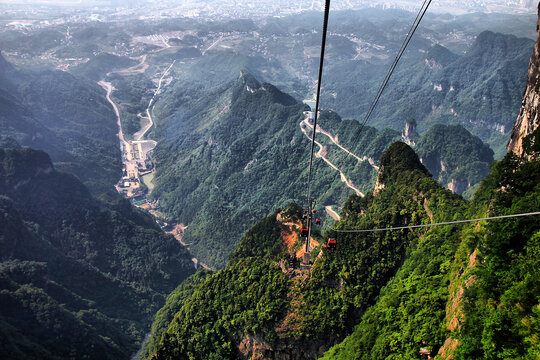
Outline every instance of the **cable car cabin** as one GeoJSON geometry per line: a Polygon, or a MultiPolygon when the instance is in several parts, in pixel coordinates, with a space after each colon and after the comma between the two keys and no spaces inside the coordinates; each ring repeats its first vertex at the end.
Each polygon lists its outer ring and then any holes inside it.
{"type": "Polygon", "coordinates": [[[318,225],[322,222],[321,221],[320,219],[316,219],[315,222],[316,225],[318,225]]]}
{"type": "Polygon", "coordinates": [[[308,228],[304,228],[302,227],[300,232],[300,236],[303,237],[308,237],[309,232],[308,228]]]}
{"type": "Polygon", "coordinates": [[[336,249],[337,245],[337,243],[335,239],[331,238],[329,238],[327,242],[327,247],[328,249],[332,249],[332,250],[336,249]]]}
{"type": "Polygon", "coordinates": [[[315,208],[314,210],[313,208],[312,213],[316,213],[317,212],[315,208]]]}

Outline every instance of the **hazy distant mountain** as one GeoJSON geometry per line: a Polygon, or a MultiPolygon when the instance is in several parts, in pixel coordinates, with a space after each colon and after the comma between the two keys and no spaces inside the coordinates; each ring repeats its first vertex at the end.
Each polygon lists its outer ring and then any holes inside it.
{"type": "MultiPolygon", "coordinates": [[[[232,17],[237,16],[264,16],[295,13],[305,11],[322,11],[324,7],[324,2],[307,3],[299,0],[274,2],[269,0],[258,1],[257,7],[250,6],[250,0],[236,1],[232,4],[217,0],[206,0],[202,1],[188,1],[180,7],[185,13],[195,15],[205,11],[215,15],[220,9],[222,16],[232,17]]],[[[43,5],[85,8],[99,12],[95,7],[116,7],[140,10],[145,9],[152,14],[153,7],[158,7],[162,12],[166,9],[178,10],[180,4],[171,0],[135,0],[131,1],[125,0],[91,0],[82,2],[77,0],[63,0],[59,1],[43,0],[6,0],[2,3],[9,5],[43,5]]],[[[432,12],[442,12],[461,13],[482,11],[487,12],[516,13],[534,10],[537,3],[533,0],[492,0],[482,1],[472,0],[460,1],[455,0],[451,1],[434,1],[431,7],[432,12]]],[[[412,0],[400,0],[390,2],[386,0],[353,0],[342,3],[331,4],[334,10],[348,10],[374,7],[387,9],[394,8],[412,11],[419,9],[419,4],[412,0]]]]}
{"type": "Polygon", "coordinates": [[[77,78],[65,72],[57,71],[45,71],[37,72],[14,69],[0,54],[0,124],[2,128],[2,134],[13,137],[22,145],[44,150],[48,152],[58,168],[74,173],[96,193],[110,191],[113,185],[121,176],[121,165],[119,144],[116,134],[118,130],[114,113],[104,96],[104,91],[95,83],[77,78]]]}
{"type": "MultiPolygon", "coordinates": [[[[464,55],[458,55],[439,45],[432,47],[426,54],[405,60],[397,68],[370,121],[373,126],[401,129],[405,118],[412,116],[417,120],[420,133],[426,130],[435,123],[461,124],[474,134],[479,136],[493,147],[498,157],[504,155],[507,136],[517,115],[526,78],[526,71],[533,40],[489,32],[482,32],[476,39],[474,43],[464,55]]],[[[382,65],[357,61],[348,61],[338,65],[325,77],[324,102],[325,106],[335,109],[343,115],[360,119],[367,110],[380,83],[380,78],[372,75],[381,71],[382,65]]]]}

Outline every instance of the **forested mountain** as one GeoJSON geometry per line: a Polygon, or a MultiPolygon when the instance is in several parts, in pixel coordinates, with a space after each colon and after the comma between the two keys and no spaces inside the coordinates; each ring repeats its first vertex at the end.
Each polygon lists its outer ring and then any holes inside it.
{"type": "Polygon", "coordinates": [[[135,352],[149,325],[153,313],[159,308],[168,292],[194,271],[190,255],[173,237],[163,233],[149,216],[132,207],[127,201],[121,200],[114,204],[105,204],[92,197],[88,189],[73,175],[56,171],[48,155],[41,151],[28,148],[0,148],[0,228],[1,270],[0,317],[2,337],[1,351],[4,356],[15,359],[102,358],[116,359],[127,358],[135,352]]]}
{"type": "MultiPolygon", "coordinates": [[[[194,290],[187,288],[176,297],[189,296],[183,303],[170,301],[166,313],[175,308],[177,312],[165,333],[163,323],[170,315],[159,317],[160,326],[153,329],[151,350],[143,356],[159,359],[199,358],[220,359],[255,358],[296,359],[377,359],[400,358],[469,359],[537,359],[540,354],[538,339],[540,277],[538,273],[540,225],[537,215],[385,231],[347,232],[342,230],[396,227],[536,212],[540,201],[540,162],[537,94],[538,74],[536,67],[539,53],[533,52],[528,85],[519,127],[528,129],[515,142],[522,145],[491,166],[491,171],[470,202],[442,187],[433,179],[412,148],[401,142],[395,142],[381,155],[375,191],[363,197],[352,195],[343,206],[342,218],[322,235],[314,232],[315,249],[311,252],[312,268],[298,270],[298,257],[304,249],[298,233],[301,225],[302,208],[294,204],[263,219],[246,233],[224,269],[212,274],[194,290]],[[330,237],[337,240],[337,250],[321,246],[330,237]]],[[[437,138],[447,129],[443,126],[434,128],[420,148],[427,151],[438,145],[442,155],[447,145],[437,138]]],[[[478,142],[476,151],[462,147],[479,158],[489,158],[493,154],[478,142]]],[[[447,142],[457,147],[457,142],[450,137],[447,142]]],[[[465,130],[457,126],[453,131],[459,133],[465,130]]]]}
{"type": "MultiPolygon", "coordinates": [[[[327,346],[346,334],[368,305],[373,303],[379,290],[393,275],[412,246],[416,245],[414,234],[404,231],[396,234],[378,233],[359,239],[352,236],[346,238],[340,237],[338,250],[334,253],[322,247],[322,257],[318,257],[310,276],[298,270],[288,271],[289,245],[293,248],[301,244],[286,244],[281,235],[288,230],[286,223],[298,221],[301,216],[301,207],[290,207],[276,216],[278,212],[266,218],[248,232],[233,255],[226,269],[215,274],[202,285],[183,306],[161,341],[157,358],[180,358],[182,354],[196,358],[238,358],[242,352],[245,357],[262,352],[263,356],[280,358],[288,354],[295,358],[315,358],[321,355],[327,346]],[[204,337],[204,342],[193,341],[202,333],[212,333],[216,336],[204,337]],[[200,320],[195,323],[186,322],[187,318],[200,320]]],[[[388,151],[382,160],[386,190],[380,196],[354,197],[344,206],[344,212],[370,226],[397,225],[406,222],[418,223],[429,219],[421,198],[417,203],[411,199],[419,189],[434,206],[441,202],[458,206],[463,201],[428,177],[427,172],[411,149],[399,143],[388,151]],[[365,210],[364,217],[359,218],[360,210],[365,210]],[[407,170],[411,164],[416,169],[407,170]]]]}
{"type": "MultiPolygon", "coordinates": [[[[435,45],[426,53],[406,59],[398,66],[370,122],[375,126],[400,129],[403,119],[411,116],[418,120],[420,134],[436,123],[451,124],[460,124],[492,146],[498,158],[504,155],[508,134],[518,113],[526,78],[526,71],[531,49],[534,42],[529,39],[485,31],[478,35],[475,41],[464,55],[455,54],[440,45],[435,45]]],[[[380,71],[386,71],[387,65],[383,63],[355,61],[347,61],[341,63],[325,77],[325,107],[336,109],[342,116],[355,117],[366,112],[380,82],[380,76],[373,76],[380,71]]]]}
{"type": "MultiPolygon", "coordinates": [[[[304,123],[306,107],[270,84],[262,84],[244,70],[240,77],[226,86],[198,87],[189,83],[180,82],[165,93],[155,109],[158,122],[153,134],[159,141],[155,154],[157,172],[152,197],[159,199],[165,214],[172,219],[189,226],[184,233],[184,241],[189,244],[192,251],[206,263],[216,267],[222,267],[248,225],[271,212],[275,207],[284,206],[292,200],[303,201],[307,171],[304,165],[309,157],[311,129],[304,123]]],[[[321,111],[319,126],[331,136],[319,134],[316,152],[342,171],[360,192],[370,191],[376,178],[376,164],[384,150],[394,141],[400,138],[400,132],[388,129],[378,130],[368,125],[362,129],[356,120],[342,118],[333,111],[321,111]],[[337,146],[334,140],[359,157],[348,154],[337,146]]],[[[488,166],[493,160],[491,150],[464,128],[442,126],[427,133],[419,142],[419,147],[426,158],[425,164],[445,186],[457,183],[454,190],[460,193],[477,183],[487,175],[488,166]],[[463,149],[457,154],[452,153],[458,143],[463,149]],[[440,171],[441,161],[447,166],[446,172],[440,171]]],[[[352,189],[345,187],[338,172],[319,157],[315,159],[315,193],[319,200],[319,208],[343,203],[352,189]]]]}
{"type": "MultiPolygon", "coordinates": [[[[243,72],[239,79],[207,96],[194,99],[192,92],[180,86],[174,90],[176,105],[169,116],[159,115],[160,120],[154,133],[160,141],[155,151],[156,169],[155,187],[151,195],[158,198],[166,215],[189,226],[184,234],[184,241],[189,244],[192,251],[206,263],[216,267],[222,267],[227,257],[236,246],[242,234],[256,219],[266,215],[275,207],[285,205],[292,199],[301,199],[305,194],[305,182],[307,178],[307,170],[304,165],[309,155],[309,142],[298,124],[304,119],[305,106],[296,102],[293,98],[269,84],[261,84],[250,75],[243,72]]],[[[324,191],[318,194],[321,200],[320,205],[341,203],[353,191],[333,181],[338,173],[319,159],[315,164],[318,176],[315,181],[324,191]]],[[[375,171],[367,161],[362,162],[355,161],[345,165],[362,181],[355,183],[362,189],[372,180],[375,171]]],[[[375,152],[384,150],[373,147],[379,138],[375,136],[361,143],[375,152]]],[[[332,113],[337,123],[341,118],[332,113]]],[[[376,135],[378,130],[371,129],[376,135]]]]}
{"type": "Polygon", "coordinates": [[[112,190],[112,186],[121,176],[121,160],[117,135],[118,131],[114,112],[104,96],[103,90],[95,83],[77,78],[65,72],[48,70],[38,72],[16,69],[0,55],[0,124],[3,135],[12,137],[22,145],[44,150],[49,153],[57,168],[75,174],[96,194],[112,190]]]}
{"type": "MultiPolygon", "coordinates": [[[[300,241],[291,243],[289,234],[298,230],[301,207],[291,206],[264,219],[247,232],[225,268],[206,279],[183,304],[176,303],[177,314],[161,338],[156,354],[157,359],[199,358],[224,359],[267,357],[282,359],[317,359],[331,346],[353,332],[344,342],[327,353],[324,358],[346,359],[350,358],[385,359],[392,354],[400,354],[406,358],[416,358],[421,351],[441,359],[453,354],[458,359],[519,358],[533,359],[540,353],[535,338],[540,283],[536,277],[539,225],[534,217],[398,231],[342,234],[329,230],[325,236],[314,238],[323,244],[329,235],[339,242],[336,250],[319,247],[312,253],[313,267],[310,272],[290,268],[290,253],[302,246],[300,241]]],[[[392,145],[381,158],[377,193],[363,198],[353,195],[344,206],[341,221],[334,226],[338,229],[365,229],[419,224],[534,211],[539,198],[540,169],[538,161],[528,162],[510,154],[495,166],[471,203],[443,188],[433,180],[412,149],[400,142],[392,145]]]]}
{"type": "MultiPolygon", "coordinates": [[[[394,354],[401,354],[410,359],[422,352],[439,359],[474,359],[536,359],[540,354],[537,338],[540,283],[538,273],[538,258],[540,229],[537,217],[529,217],[469,225],[461,229],[442,227],[433,233],[419,237],[419,252],[413,252],[394,277],[381,291],[376,304],[365,312],[353,333],[342,343],[331,349],[323,359],[384,359],[394,354]]],[[[540,194],[540,164],[538,160],[529,162],[510,153],[494,167],[491,173],[478,190],[473,201],[460,216],[475,217],[521,213],[536,210],[540,194]]]]}
{"type": "Polygon", "coordinates": [[[212,272],[205,269],[202,269],[182,282],[176,289],[171,292],[167,298],[164,306],[156,313],[154,321],[152,325],[151,337],[144,343],[140,358],[147,358],[151,356],[157,351],[162,334],[167,330],[176,313],[186,300],[190,298],[194,292],[208,277],[212,275],[212,272]]]}
{"type": "Polygon", "coordinates": [[[110,72],[114,70],[118,70],[136,65],[136,61],[127,57],[122,57],[107,53],[101,53],[89,60],[89,61],[78,66],[72,70],[73,73],[87,77],[92,80],[99,81],[103,79],[110,72]]]}
{"type": "Polygon", "coordinates": [[[430,171],[434,177],[444,186],[459,194],[473,187],[486,177],[490,171],[489,167],[493,160],[493,152],[490,147],[482,142],[480,138],[472,135],[462,125],[446,125],[438,124],[433,126],[418,139],[415,148],[422,162],[430,171]]]}
{"type": "MultiPolygon", "coordinates": [[[[13,65],[0,57],[0,354],[13,359],[109,358],[126,359],[141,349],[140,358],[214,359],[259,358],[292,359],[402,358],[475,359],[537,359],[539,355],[539,228],[537,216],[475,223],[346,234],[338,230],[400,227],[539,210],[540,176],[538,145],[538,81],[529,81],[525,119],[515,133],[521,150],[490,166],[494,158],[502,158],[509,128],[517,115],[532,41],[526,38],[529,15],[472,14],[464,16],[437,14],[424,20],[392,78],[368,126],[359,125],[415,14],[397,9],[332,12],[311,187],[320,226],[313,231],[311,265],[299,265],[304,249],[299,233],[305,196],[313,128],[308,107],[297,100],[313,97],[320,45],[320,13],[314,12],[250,20],[177,17],[127,17],[117,8],[105,22],[82,12],[27,24],[2,16],[0,47],[13,65]],[[153,215],[180,224],[183,247],[156,225],[156,220],[110,190],[121,176],[121,159],[143,152],[142,147],[120,155],[117,120],[98,80],[112,84],[111,101],[118,105],[122,130],[130,141],[143,125],[146,140],[153,145],[151,173],[147,178],[153,215]],[[404,120],[414,117],[421,135],[401,136],[404,120]],[[196,272],[192,261],[206,263],[217,270],[196,272]],[[151,338],[139,347],[154,315],[151,338]],[[337,250],[325,247],[328,238],[337,239],[337,250]]],[[[39,10],[29,9],[31,17],[47,16],[39,10]]]]}

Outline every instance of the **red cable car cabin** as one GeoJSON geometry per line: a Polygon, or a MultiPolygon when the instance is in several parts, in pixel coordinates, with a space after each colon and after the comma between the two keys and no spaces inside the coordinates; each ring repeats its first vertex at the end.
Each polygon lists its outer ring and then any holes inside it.
{"type": "Polygon", "coordinates": [[[321,222],[321,220],[320,219],[316,219],[315,222],[315,224],[319,225],[321,222]]]}
{"type": "Polygon", "coordinates": [[[302,227],[300,232],[300,236],[303,237],[308,237],[309,232],[308,228],[304,228],[302,227]]]}
{"type": "Polygon", "coordinates": [[[337,243],[335,239],[331,238],[329,238],[327,244],[327,248],[330,249],[336,249],[337,245],[337,243]]]}

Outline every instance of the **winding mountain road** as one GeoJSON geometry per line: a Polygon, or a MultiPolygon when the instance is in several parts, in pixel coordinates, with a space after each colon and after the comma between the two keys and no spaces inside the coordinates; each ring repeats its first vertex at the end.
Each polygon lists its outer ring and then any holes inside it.
{"type": "MultiPolygon", "coordinates": [[[[119,108],[115,102],[111,99],[111,94],[115,89],[111,83],[104,80],[97,82],[101,87],[106,90],[106,99],[112,106],[117,118],[118,132],[118,136],[121,143],[122,155],[122,161],[130,173],[130,171],[137,172],[137,159],[127,158],[130,156],[124,156],[124,151],[127,155],[132,152],[132,148],[138,146],[140,156],[142,161],[146,158],[146,154],[154,149],[157,144],[156,140],[140,140],[145,136],[148,131],[154,124],[151,114],[151,109],[155,102],[155,98],[161,91],[164,79],[170,71],[176,61],[175,59],[169,66],[159,79],[158,86],[154,92],[146,110],[149,122],[145,127],[134,134],[135,139],[132,141],[126,141],[123,133],[119,108]]],[[[148,66],[145,63],[146,59],[146,55],[141,58],[141,63],[135,66],[118,72],[124,75],[128,75],[134,72],[144,72],[148,66]],[[140,71],[136,69],[140,67],[140,71]]],[[[182,237],[187,226],[179,224],[172,233],[182,246],[190,246],[182,241],[182,237]]],[[[201,267],[211,269],[207,265],[201,262],[195,256],[192,260],[196,268],[201,267]]]]}
{"type": "Polygon", "coordinates": [[[146,118],[148,119],[148,123],[140,130],[134,134],[134,139],[138,141],[142,139],[150,129],[153,127],[154,123],[151,113],[152,108],[155,102],[155,98],[161,91],[163,81],[165,77],[173,66],[177,60],[174,60],[162,75],[159,80],[157,89],[155,90],[146,110],[146,118]]]}
{"type": "Polygon", "coordinates": [[[338,221],[340,220],[340,216],[337,212],[333,210],[332,206],[325,206],[325,209],[328,214],[336,221],[338,221]]]}
{"type": "Polygon", "coordinates": [[[117,120],[118,127],[119,129],[118,136],[121,142],[122,143],[126,144],[126,141],[123,134],[119,110],[117,106],[112,100],[110,96],[114,88],[112,84],[103,80],[102,80],[98,82],[98,86],[99,85],[106,90],[107,94],[106,93],[106,98],[113,107],[117,120]]]}
{"type": "MultiPolygon", "coordinates": [[[[349,150],[341,145],[338,141],[337,136],[332,136],[332,134],[324,130],[318,124],[317,128],[317,132],[327,136],[332,142],[342,150],[355,158],[360,162],[368,161],[371,166],[376,170],[377,170],[378,172],[379,168],[376,164],[374,159],[373,158],[369,158],[366,156],[362,157],[362,158],[353,153],[349,150]]],[[[308,119],[310,118],[307,116],[306,117],[303,121],[304,124],[309,127],[313,129],[313,125],[309,123],[308,119]]]]}
{"type": "MultiPolygon", "coordinates": [[[[345,175],[339,168],[326,158],[326,148],[319,142],[315,141],[315,145],[319,146],[319,151],[314,155],[317,157],[322,159],[332,168],[340,173],[340,177],[341,181],[345,183],[345,185],[353,190],[358,195],[362,197],[366,196],[352,183],[352,180],[348,179],[345,175]]],[[[311,139],[307,132],[306,127],[301,125],[308,123],[309,115],[306,115],[306,118],[300,122],[300,127],[305,136],[310,140],[311,139]]]]}
{"type": "Polygon", "coordinates": [[[123,75],[129,75],[143,73],[148,69],[149,66],[150,65],[146,64],[147,54],[141,55],[141,59],[140,63],[133,66],[129,68],[118,71],[116,73],[123,75]]]}

